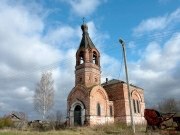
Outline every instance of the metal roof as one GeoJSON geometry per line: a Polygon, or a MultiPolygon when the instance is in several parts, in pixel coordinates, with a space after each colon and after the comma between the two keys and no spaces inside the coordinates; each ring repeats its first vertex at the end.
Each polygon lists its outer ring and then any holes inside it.
{"type": "Polygon", "coordinates": [[[88,30],[88,26],[85,24],[84,23],[81,27],[82,31],[83,31],[83,35],[79,46],[79,50],[81,48],[87,49],[88,48],[92,48],[90,49],[94,48],[95,48],[95,47],[92,41],[89,36],[88,30]]]}
{"type": "MultiPolygon", "coordinates": [[[[121,80],[113,79],[110,80],[101,84],[103,87],[106,86],[118,83],[127,83],[121,80]]],[[[139,87],[131,84],[129,85],[135,87],[142,89],[142,88],[139,87]]]]}
{"type": "Polygon", "coordinates": [[[119,80],[115,79],[111,79],[113,80],[110,80],[101,84],[103,86],[105,86],[118,83],[121,82],[119,83],[124,83],[124,81],[119,80]]]}

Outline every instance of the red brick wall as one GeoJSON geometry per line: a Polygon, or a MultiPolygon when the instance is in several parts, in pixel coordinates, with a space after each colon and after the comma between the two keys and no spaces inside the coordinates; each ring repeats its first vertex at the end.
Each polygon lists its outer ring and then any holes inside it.
{"type": "Polygon", "coordinates": [[[76,69],[75,74],[76,75],[75,80],[75,85],[81,84],[87,87],[90,87],[94,85],[100,85],[101,81],[101,77],[100,62],[100,55],[97,49],[95,48],[91,49],[87,49],[85,50],[82,48],[78,50],[76,54],[76,58],[77,64],[79,60],[80,58],[79,59],[79,54],[82,50],[84,53],[84,63],[80,64],[78,64],[76,65],[76,69]],[[97,54],[97,59],[98,63],[96,64],[93,63],[93,52],[94,50],[97,54]],[[82,81],[80,81],[80,78],[82,78],[82,81]]]}
{"type": "MultiPolygon", "coordinates": [[[[131,122],[130,121],[130,112],[128,96],[128,91],[126,83],[122,82],[121,84],[120,82],[118,83],[104,86],[105,89],[108,94],[110,100],[114,101],[114,115],[115,121],[119,121],[127,123],[131,122]]],[[[135,122],[144,122],[144,120],[143,116],[145,107],[144,98],[144,93],[143,89],[134,86],[130,86],[130,88],[132,99],[135,99],[140,101],[140,113],[134,113],[135,122]]],[[[133,103],[132,105],[132,110],[133,108],[133,103]]]]}
{"type": "Polygon", "coordinates": [[[90,93],[90,121],[91,124],[89,125],[94,125],[98,124],[109,123],[114,122],[114,121],[113,117],[110,117],[110,108],[109,108],[111,104],[113,107],[113,103],[111,100],[110,102],[107,94],[103,87],[99,86],[97,86],[93,88],[90,93]],[[101,107],[101,116],[97,116],[97,104],[99,103],[101,107]]]}
{"type": "MultiPolygon", "coordinates": [[[[93,125],[106,123],[110,123],[114,122],[114,116],[110,117],[110,104],[113,108],[113,102],[111,101],[109,101],[108,96],[105,90],[99,85],[94,87],[93,87],[89,94],[88,93],[89,90],[84,87],[80,86],[76,86],[71,92],[68,97],[68,106],[67,113],[69,117],[70,115],[70,107],[76,99],[78,99],[84,103],[86,111],[85,110],[86,118],[90,124],[88,125],[93,125]],[[101,116],[97,116],[97,104],[99,103],[101,107],[101,116]]],[[[68,116],[68,123],[70,123],[70,120],[68,116]]],[[[114,110],[113,113],[114,115],[114,110]]]]}

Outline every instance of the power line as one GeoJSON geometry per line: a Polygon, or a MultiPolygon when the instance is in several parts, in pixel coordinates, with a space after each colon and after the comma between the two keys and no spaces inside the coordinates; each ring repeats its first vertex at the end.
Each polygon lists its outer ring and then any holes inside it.
{"type": "MultiPolygon", "coordinates": [[[[49,65],[34,69],[26,71],[27,72],[22,72],[10,77],[5,78],[1,79],[0,78],[0,83],[15,81],[23,80],[24,78],[28,77],[32,77],[34,75],[39,73],[43,71],[50,70],[51,70],[58,67],[65,68],[70,67],[68,66],[73,66],[73,65],[75,62],[75,57],[71,57],[67,59],[65,59],[62,61],[58,61],[54,63],[50,64],[49,65]]],[[[114,53],[114,50],[113,51],[114,53]]]]}
{"type": "MultiPolygon", "coordinates": [[[[75,57],[69,57],[71,58],[67,58],[63,60],[61,60],[51,64],[30,70],[26,71],[27,72],[22,72],[15,75],[14,76],[1,79],[0,78],[0,83],[13,81],[14,80],[19,80],[20,78],[23,79],[25,77],[31,76],[37,73],[47,70],[51,70],[53,69],[61,66],[62,67],[67,67],[71,65],[75,61],[75,57]]],[[[118,52],[116,51],[118,50],[113,48],[118,48],[120,47],[118,42],[113,42],[115,43],[112,43],[108,45],[99,47],[98,50],[100,50],[101,53],[106,52],[109,54],[111,54],[113,52],[118,52]]],[[[150,35],[145,35],[149,37],[148,39],[146,38],[140,38],[142,39],[134,38],[129,38],[129,40],[127,40],[127,42],[130,41],[140,42],[153,39],[155,36],[153,36],[154,34],[150,35]]],[[[167,31],[165,32],[167,33],[166,36],[172,35],[171,34],[175,32],[173,31],[178,29],[176,29],[167,31]]],[[[157,35],[156,38],[161,38],[165,36],[163,35],[159,35],[158,37],[157,35]]],[[[138,47],[143,45],[137,45],[138,47]]],[[[133,48],[128,48],[127,46],[127,49],[131,49],[133,48]]],[[[180,38],[175,38],[177,39],[173,39],[176,40],[180,38]]]]}

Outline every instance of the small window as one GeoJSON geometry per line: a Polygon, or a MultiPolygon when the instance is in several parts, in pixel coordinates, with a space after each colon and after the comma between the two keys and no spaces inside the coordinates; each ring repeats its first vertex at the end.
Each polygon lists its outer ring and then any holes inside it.
{"type": "Polygon", "coordinates": [[[140,107],[139,102],[140,101],[136,100],[137,106],[137,112],[140,113],[140,107]]]}
{"type": "Polygon", "coordinates": [[[82,78],[79,79],[81,83],[82,79],[82,78]]]}
{"type": "Polygon", "coordinates": [[[112,105],[111,107],[110,105],[110,117],[114,116],[113,115],[112,105]]]}
{"type": "Polygon", "coordinates": [[[99,102],[97,105],[97,115],[100,116],[101,116],[101,108],[99,102]]]}
{"type": "Polygon", "coordinates": [[[96,77],[95,80],[96,83],[98,81],[96,77]]]}
{"type": "Polygon", "coordinates": [[[136,113],[136,103],[134,99],[133,100],[134,113],[136,113]]]}

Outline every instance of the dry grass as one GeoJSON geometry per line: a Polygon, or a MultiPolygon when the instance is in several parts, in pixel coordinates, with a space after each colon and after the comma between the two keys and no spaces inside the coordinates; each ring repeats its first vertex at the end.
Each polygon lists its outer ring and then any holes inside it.
{"type": "MultiPolygon", "coordinates": [[[[0,130],[0,135],[116,135],[133,135],[131,128],[131,127],[126,125],[122,123],[114,123],[116,124],[111,124],[99,125],[91,127],[73,127],[67,128],[63,130],[59,130],[57,131],[53,130],[44,132],[40,131],[33,131],[32,129],[28,128],[21,131],[20,130],[12,129],[4,129],[0,130]]],[[[160,133],[159,131],[155,132],[151,132],[145,133],[145,125],[136,125],[135,128],[136,128],[136,132],[135,135],[160,135],[160,133]]]]}

